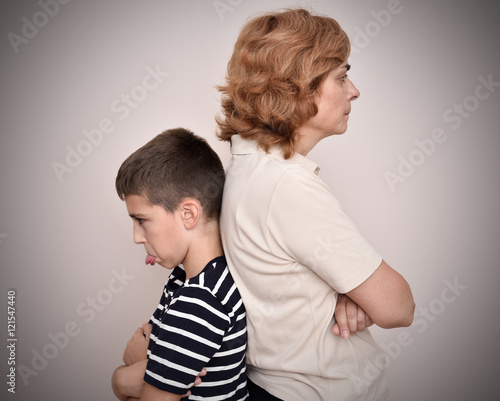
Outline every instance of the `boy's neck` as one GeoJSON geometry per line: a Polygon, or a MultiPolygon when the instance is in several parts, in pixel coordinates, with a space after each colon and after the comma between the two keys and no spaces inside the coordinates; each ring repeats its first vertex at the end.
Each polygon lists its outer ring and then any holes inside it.
{"type": "Polygon", "coordinates": [[[197,276],[205,267],[209,262],[215,258],[223,255],[223,250],[217,221],[212,221],[201,225],[193,237],[193,239],[183,262],[184,269],[186,273],[186,279],[187,279],[197,276]]]}

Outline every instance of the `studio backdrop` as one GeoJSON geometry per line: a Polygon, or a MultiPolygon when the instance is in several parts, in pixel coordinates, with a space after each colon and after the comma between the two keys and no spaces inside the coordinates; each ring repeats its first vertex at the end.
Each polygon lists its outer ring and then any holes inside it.
{"type": "Polygon", "coordinates": [[[0,131],[0,295],[2,313],[0,362],[2,377],[1,400],[114,400],[110,382],[113,370],[121,363],[123,349],[135,329],[152,315],[168,273],[164,268],[144,265],[144,248],[133,244],[131,221],[113,186],[119,165],[132,152],[167,128],[185,127],[206,138],[226,165],[230,156],[228,144],[217,141],[215,117],[220,114],[220,95],[215,87],[224,83],[225,69],[241,26],[253,15],[285,7],[300,7],[335,18],[351,38],[350,77],[362,94],[353,104],[347,133],[327,139],[307,156],[322,166],[320,176],[327,183],[365,238],[411,285],[417,306],[413,326],[394,330],[370,329],[386,354],[359,376],[359,386],[382,369],[388,369],[391,401],[491,399],[498,390],[499,333],[498,298],[500,247],[500,154],[500,100],[499,7],[497,1],[447,0],[304,1],[282,0],[155,0],[141,1],[28,0],[1,2],[0,131]]]}

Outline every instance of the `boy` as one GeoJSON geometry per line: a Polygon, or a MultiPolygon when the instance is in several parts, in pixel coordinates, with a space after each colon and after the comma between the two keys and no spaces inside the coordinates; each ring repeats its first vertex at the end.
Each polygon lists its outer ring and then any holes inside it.
{"type": "Polygon", "coordinates": [[[226,400],[242,400],[247,399],[245,360],[247,338],[245,310],[241,298],[227,267],[221,244],[218,225],[224,180],[224,170],[219,158],[205,140],[182,128],[176,128],[163,132],[127,158],[120,168],[116,180],[116,187],[119,197],[125,201],[128,212],[134,223],[134,243],[143,244],[147,253],[145,264],[158,264],[172,271],[166,284],[159,304],[148,325],[138,329],[127,346],[124,356],[125,365],[118,368],[113,375],[113,390],[119,399],[139,398],[143,400],[178,400],[189,391],[196,400],[219,396],[226,400]],[[205,366],[207,373],[202,383],[193,388],[195,380],[205,366]],[[148,336],[149,342],[145,361],[145,345],[148,336]]]}

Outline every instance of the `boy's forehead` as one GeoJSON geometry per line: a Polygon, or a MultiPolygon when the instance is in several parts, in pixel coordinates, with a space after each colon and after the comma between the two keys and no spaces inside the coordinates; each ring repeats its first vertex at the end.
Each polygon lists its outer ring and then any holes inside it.
{"type": "Polygon", "coordinates": [[[137,194],[132,194],[125,196],[125,203],[129,214],[133,214],[135,215],[140,213],[144,211],[152,209],[154,205],[151,204],[146,198],[141,195],[137,194]]]}

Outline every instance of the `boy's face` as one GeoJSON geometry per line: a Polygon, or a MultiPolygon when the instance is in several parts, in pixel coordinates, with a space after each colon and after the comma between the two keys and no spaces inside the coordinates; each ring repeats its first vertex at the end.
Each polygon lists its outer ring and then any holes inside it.
{"type": "Polygon", "coordinates": [[[143,244],[147,253],[146,264],[153,264],[157,263],[166,268],[171,269],[183,262],[188,250],[186,232],[179,210],[169,214],[162,206],[152,204],[142,196],[138,195],[127,195],[125,201],[128,212],[134,223],[133,237],[135,244],[143,244]]]}

